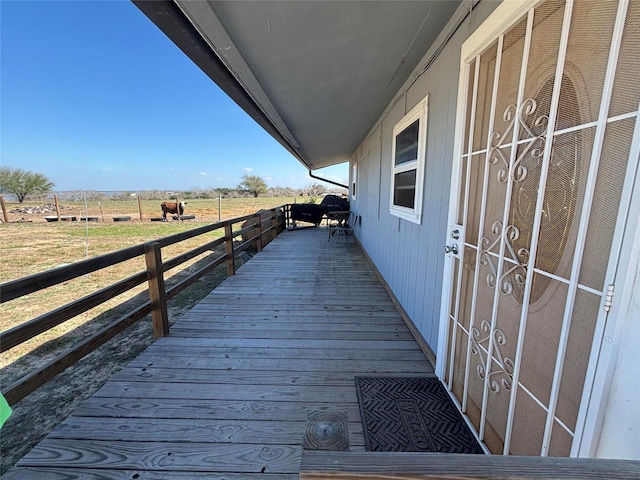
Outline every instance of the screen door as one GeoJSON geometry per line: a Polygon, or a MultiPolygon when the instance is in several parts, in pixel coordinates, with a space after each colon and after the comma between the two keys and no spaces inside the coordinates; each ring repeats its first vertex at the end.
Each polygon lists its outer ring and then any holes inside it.
{"type": "Polygon", "coordinates": [[[588,0],[570,1],[549,0],[535,4],[504,31],[495,33],[480,52],[464,60],[462,102],[458,111],[464,118],[463,131],[459,132],[458,192],[447,251],[452,259],[444,380],[485,446],[493,453],[570,456],[588,389],[590,365],[594,363],[599,327],[605,321],[619,253],[619,230],[624,226],[630,186],[638,161],[632,154],[640,136],[636,125],[640,95],[640,2],[588,0]]]}

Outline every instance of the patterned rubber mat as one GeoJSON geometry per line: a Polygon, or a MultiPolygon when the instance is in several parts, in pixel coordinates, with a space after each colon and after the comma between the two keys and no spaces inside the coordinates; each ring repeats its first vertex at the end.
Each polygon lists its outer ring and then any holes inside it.
{"type": "Polygon", "coordinates": [[[366,448],[369,451],[462,453],[482,454],[483,451],[454,405],[445,389],[436,377],[356,377],[355,380],[364,432],[366,448]]]}

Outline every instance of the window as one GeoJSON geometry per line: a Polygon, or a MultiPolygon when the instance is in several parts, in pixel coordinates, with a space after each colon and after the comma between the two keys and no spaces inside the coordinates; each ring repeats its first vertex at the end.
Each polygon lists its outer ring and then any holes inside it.
{"type": "Polygon", "coordinates": [[[357,163],[354,163],[352,169],[351,190],[351,195],[353,199],[356,199],[356,195],[357,175],[357,163]]]}
{"type": "Polygon", "coordinates": [[[421,215],[426,144],[428,97],[425,97],[407,114],[396,124],[393,130],[392,171],[390,211],[391,214],[419,224],[421,220],[421,215]]]}

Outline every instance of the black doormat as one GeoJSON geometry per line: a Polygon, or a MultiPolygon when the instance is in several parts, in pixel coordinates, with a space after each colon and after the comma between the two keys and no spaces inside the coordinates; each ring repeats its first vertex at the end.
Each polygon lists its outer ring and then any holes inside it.
{"type": "Polygon", "coordinates": [[[461,453],[482,454],[483,451],[450,398],[444,387],[436,377],[356,377],[355,380],[364,432],[365,442],[367,451],[461,453]]]}

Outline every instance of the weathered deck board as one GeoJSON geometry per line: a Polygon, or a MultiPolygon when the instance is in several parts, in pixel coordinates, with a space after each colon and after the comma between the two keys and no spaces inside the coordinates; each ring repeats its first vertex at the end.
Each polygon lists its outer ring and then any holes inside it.
{"type": "MultiPolygon", "coordinates": [[[[240,420],[305,421],[308,413],[317,410],[327,411],[335,406],[318,406],[318,402],[289,402],[221,400],[165,399],[161,402],[151,399],[126,399],[103,397],[92,397],[75,412],[75,416],[137,418],[165,418],[198,420],[199,419],[240,420]]],[[[340,404],[340,409],[346,412],[350,421],[359,421],[360,413],[357,404],[340,404]]]]}
{"type": "Polygon", "coordinates": [[[147,480],[248,480],[256,479],[265,480],[298,480],[300,475],[278,473],[274,474],[264,473],[212,473],[207,471],[199,472],[181,472],[166,470],[145,471],[143,475],[139,474],[141,470],[115,469],[107,470],[78,468],[30,467],[18,468],[11,476],[12,479],[47,480],[130,480],[134,479],[147,480]]]}
{"type": "Polygon", "coordinates": [[[269,385],[267,389],[266,385],[246,385],[241,388],[235,385],[190,383],[174,383],[120,382],[114,380],[109,382],[96,393],[97,396],[104,396],[124,398],[153,398],[157,399],[166,398],[218,399],[229,400],[307,401],[312,399],[320,403],[346,403],[357,401],[355,389],[350,386],[326,384],[322,386],[295,385],[269,385]]]}
{"type": "Polygon", "coordinates": [[[212,361],[212,358],[203,356],[195,358],[191,356],[146,355],[131,362],[127,367],[143,369],[151,367],[171,369],[178,368],[231,370],[254,370],[304,372],[338,372],[348,375],[352,372],[369,373],[388,370],[412,373],[428,373],[432,370],[419,360],[397,360],[385,359],[349,360],[322,358],[311,359],[301,358],[292,363],[289,359],[267,358],[216,358],[212,361]]]}
{"type": "Polygon", "coordinates": [[[414,340],[395,340],[393,334],[389,334],[389,340],[318,340],[314,339],[304,340],[293,340],[288,338],[268,339],[257,338],[238,339],[206,338],[183,338],[179,336],[166,337],[157,341],[159,345],[169,344],[174,347],[192,347],[235,348],[261,348],[324,349],[384,350],[388,349],[397,350],[420,350],[414,340]]]}
{"type": "Polygon", "coordinates": [[[339,372],[298,372],[280,371],[265,373],[267,370],[245,370],[232,372],[228,371],[187,368],[185,369],[147,368],[145,369],[125,369],[114,375],[113,380],[122,381],[132,381],[154,383],[199,383],[206,384],[210,383],[221,384],[242,385],[249,384],[262,386],[267,385],[303,385],[307,386],[344,385],[350,386],[353,382],[353,376],[362,373],[357,371],[339,372]]]}
{"type": "Polygon", "coordinates": [[[364,442],[353,376],[371,374],[430,375],[433,371],[359,249],[352,245],[337,245],[326,240],[326,228],[285,232],[172,326],[170,335],[156,342],[120,372],[24,458],[5,478],[45,478],[172,479],[195,478],[226,479],[255,478],[291,480],[298,477],[306,417],[311,411],[337,409],[348,414],[351,450],[364,451],[364,442]]]}
{"type": "Polygon", "coordinates": [[[282,334],[284,330],[301,334],[308,334],[313,330],[315,335],[321,335],[321,332],[387,332],[406,333],[403,322],[390,320],[384,323],[367,322],[366,324],[349,324],[324,322],[317,319],[310,321],[304,321],[296,320],[296,325],[292,327],[291,323],[276,320],[268,322],[264,320],[254,321],[239,320],[234,322],[229,321],[225,322],[217,321],[212,323],[210,319],[199,318],[201,319],[189,319],[176,324],[171,332],[181,329],[205,329],[224,333],[220,336],[235,335],[237,331],[243,338],[262,338],[258,335],[278,333],[282,334]]]}
{"type": "MultiPolygon", "coordinates": [[[[165,442],[200,443],[211,442],[217,444],[280,444],[296,445],[300,440],[300,421],[238,420],[200,419],[195,423],[190,419],[156,418],[150,419],[130,418],[123,422],[115,422],[111,419],[95,419],[88,421],[83,417],[72,416],[60,425],[48,438],[57,439],[119,442],[141,442],[151,440],[165,442]]],[[[363,433],[358,422],[349,422],[350,444],[355,445],[364,445],[363,433]]]]}
{"type": "Polygon", "coordinates": [[[303,348],[292,349],[282,348],[226,348],[204,347],[195,346],[188,349],[166,345],[157,346],[147,351],[159,355],[166,355],[187,356],[191,358],[207,356],[213,358],[273,358],[304,359],[320,359],[324,358],[333,359],[354,360],[377,359],[384,358],[392,360],[424,360],[424,354],[417,350],[386,350],[382,356],[378,350],[361,350],[339,349],[334,350],[303,348]]]}
{"type": "MultiPolygon", "coordinates": [[[[126,469],[136,469],[143,472],[157,470],[170,472],[175,471],[187,472],[192,471],[267,473],[298,473],[300,458],[300,446],[280,444],[274,446],[259,444],[224,444],[185,442],[166,442],[155,440],[145,442],[131,441],[122,442],[67,439],[51,439],[47,438],[36,447],[33,454],[29,454],[19,465],[39,467],[50,467],[67,468],[73,471],[72,466],[83,468],[98,468],[111,470],[126,469]]],[[[14,478],[21,478],[19,474],[14,478]]]]}

